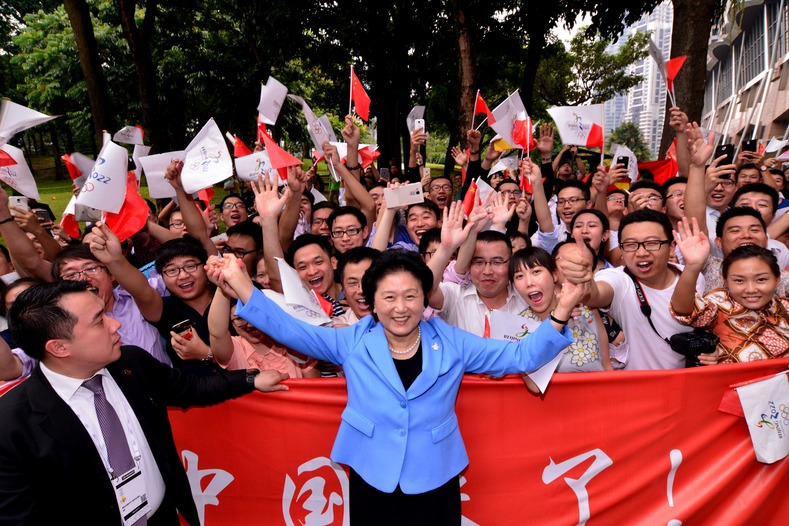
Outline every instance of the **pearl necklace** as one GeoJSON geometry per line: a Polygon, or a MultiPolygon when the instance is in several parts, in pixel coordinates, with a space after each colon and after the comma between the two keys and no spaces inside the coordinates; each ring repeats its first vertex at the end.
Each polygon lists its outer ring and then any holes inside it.
{"type": "Polygon", "coordinates": [[[398,351],[394,349],[390,344],[389,349],[391,353],[398,355],[405,355],[411,353],[418,345],[421,341],[421,328],[422,327],[418,326],[418,335],[416,339],[412,345],[407,349],[403,351],[398,351]]]}

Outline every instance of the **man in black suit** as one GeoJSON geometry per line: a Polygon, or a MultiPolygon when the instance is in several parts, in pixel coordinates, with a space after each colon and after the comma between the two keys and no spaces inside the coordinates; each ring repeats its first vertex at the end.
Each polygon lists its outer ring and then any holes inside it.
{"type": "Polygon", "coordinates": [[[260,391],[286,390],[278,382],[287,376],[274,371],[234,371],[206,377],[189,376],[158,362],[139,347],[120,347],[117,321],[105,315],[103,302],[88,290],[85,282],[63,281],[29,288],[15,302],[8,317],[14,339],[28,354],[41,361],[29,378],[0,398],[0,525],[10,524],[153,525],[178,525],[178,512],[190,525],[200,525],[187,478],[175,446],[167,414],[167,406],[207,405],[236,397],[256,389],[260,391]]]}

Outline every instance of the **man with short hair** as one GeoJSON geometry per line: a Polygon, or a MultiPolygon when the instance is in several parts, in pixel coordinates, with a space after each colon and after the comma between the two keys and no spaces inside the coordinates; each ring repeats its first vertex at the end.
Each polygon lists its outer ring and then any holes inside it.
{"type": "Polygon", "coordinates": [[[377,250],[364,246],[352,248],[341,255],[337,267],[337,271],[349,309],[343,314],[333,319],[335,328],[352,325],[365,316],[373,313],[373,306],[367,304],[363,294],[362,285],[363,276],[375,258],[381,253],[377,250]]]}
{"type": "Polygon", "coordinates": [[[328,222],[328,217],[340,207],[336,204],[328,201],[324,201],[315,204],[312,209],[311,222],[311,233],[328,237],[330,236],[330,228],[328,222]]]}
{"type": "Polygon", "coordinates": [[[746,163],[741,165],[735,174],[734,178],[738,189],[746,185],[754,183],[763,183],[762,172],[757,165],[750,163],[746,163]]]}
{"type": "Polygon", "coordinates": [[[663,194],[665,197],[665,211],[675,230],[678,222],[684,218],[684,200],[685,190],[687,183],[687,178],[678,176],[667,179],[662,185],[663,194]]]}
{"type": "MultiPolygon", "coordinates": [[[[740,187],[735,193],[732,199],[732,205],[736,207],[749,207],[758,211],[764,220],[765,225],[771,225],[775,217],[779,200],[778,192],[773,187],[763,183],[752,183],[740,187]]],[[[780,268],[783,269],[789,265],[789,248],[778,240],[772,239],[768,236],[767,243],[765,247],[770,249],[776,256],[780,268]]]]}
{"type": "Polygon", "coordinates": [[[221,201],[219,206],[220,210],[220,217],[228,228],[233,226],[248,219],[248,212],[247,207],[239,195],[230,193],[225,196],[221,201]]]}
{"type": "Polygon", "coordinates": [[[243,261],[245,268],[250,275],[254,274],[255,270],[255,262],[258,256],[262,251],[262,230],[260,226],[252,220],[237,223],[226,231],[227,237],[226,243],[222,250],[222,254],[234,254],[239,260],[243,261]]]}
{"type": "Polygon", "coordinates": [[[661,185],[651,180],[643,179],[631,184],[630,189],[628,203],[628,211],[632,212],[636,210],[647,208],[659,212],[665,212],[665,191],[661,185]]]}
{"type": "Polygon", "coordinates": [[[364,245],[368,235],[367,219],[363,213],[355,207],[349,206],[344,206],[334,210],[328,219],[328,224],[330,232],[332,245],[337,254],[342,254],[355,247],[360,247],[364,245]]]}
{"type": "Polygon", "coordinates": [[[429,199],[437,204],[440,211],[443,212],[444,208],[451,203],[453,195],[452,186],[452,182],[450,178],[446,176],[440,176],[432,179],[428,189],[429,193],[429,199]]]}
{"type": "MultiPolygon", "coordinates": [[[[666,215],[646,207],[626,215],[622,220],[619,230],[619,245],[623,253],[624,267],[605,269],[598,271],[592,284],[591,291],[583,301],[584,305],[595,308],[605,308],[618,323],[627,337],[629,353],[625,369],[632,370],[683,368],[685,364],[685,357],[672,350],[667,341],[674,334],[693,330],[673,319],[669,312],[669,304],[681,270],[669,265],[669,258],[675,247],[671,223],[666,215]],[[651,310],[649,321],[642,310],[636,288],[636,281],[641,288],[651,310]]],[[[699,292],[703,291],[703,277],[700,276],[696,287],[699,292]]]]}
{"type": "Polygon", "coordinates": [[[441,212],[438,207],[433,201],[427,200],[423,202],[409,205],[406,212],[406,225],[394,225],[396,209],[388,208],[381,213],[371,236],[371,240],[368,245],[380,251],[397,248],[413,251],[417,251],[421,237],[425,232],[440,225],[441,212]],[[389,240],[394,227],[394,234],[391,244],[389,240]]]}
{"type": "Polygon", "coordinates": [[[214,404],[253,391],[287,390],[277,382],[287,377],[275,371],[228,371],[209,379],[184,375],[160,363],[137,347],[121,346],[117,321],[107,316],[100,298],[88,291],[85,282],[64,281],[31,287],[18,297],[10,312],[12,335],[28,354],[40,361],[28,379],[0,398],[0,500],[0,521],[11,524],[179,524],[179,513],[190,526],[201,524],[168,421],[167,407],[214,404]]]}

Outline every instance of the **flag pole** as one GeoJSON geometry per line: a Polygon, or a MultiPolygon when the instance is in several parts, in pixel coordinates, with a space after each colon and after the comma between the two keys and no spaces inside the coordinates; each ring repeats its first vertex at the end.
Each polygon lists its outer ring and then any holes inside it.
{"type": "Polygon", "coordinates": [[[472,117],[471,128],[474,129],[474,124],[476,113],[476,108],[479,97],[480,91],[478,88],[476,95],[474,105],[472,111],[472,117]]]}
{"type": "MultiPolygon", "coordinates": [[[[480,123],[476,128],[473,129],[478,130],[487,120],[487,115],[480,123]]],[[[473,128],[473,125],[472,126],[473,128]]]]}
{"type": "Polygon", "coordinates": [[[350,83],[349,102],[349,106],[348,115],[352,115],[352,111],[353,89],[353,65],[351,65],[350,69],[351,73],[350,78],[350,83]]]}
{"type": "Polygon", "coordinates": [[[601,105],[601,125],[603,132],[603,140],[601,146],[601,166],[604,166],[604,159],[605,137],[604,133],[605,127],[605,112],[604,105],[601,105]]]}

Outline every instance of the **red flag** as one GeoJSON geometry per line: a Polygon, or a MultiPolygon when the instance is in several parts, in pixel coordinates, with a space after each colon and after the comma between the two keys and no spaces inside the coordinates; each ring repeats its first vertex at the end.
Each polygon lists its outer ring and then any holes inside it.
{"type": "Polygon", "coordinates": [[[257,121],[257,142],[263,144],[263,135],[267,135],[267,130],[265,122],[263,122],[258,116],[257,121]]]}
{"type": "Polygon", "coordinates": [[[80,239],[80,232],[79,225],[75,218],[74,214],[64,214],[60,222],[60,226],[62,226],[67,234],[74,239],[80,239]]]}
{"type": "Polygon", "coordinates": [[[213,186],[206,188],[198,191],[198,198],[205,203],[207,210],[209,206],[214,194],[214,190],[213,186]]]}
{"type": "Polygon", "coordinates": [[[351,99],[353,99],[355,111],[360,118],[367,122],[369,119],[369,107],[371,101],[364,88],[352,68],[351,71],[351,99]]]}
{"type": "Polygon", "coordinates": [[[758,146],[758,152],[756,152],[760,155],[764,155],[766,147],[761,141],[759,141],[758,146]]]}
{"type": "Polygon", "coordinates": [[[278,146],[274,140],[265,133],[262,136],[264,145],[270,161],[273,168],[277,169],[282,180],[287,180],[287,173],[286,168],[290,166],[301,166],[303,162],[278,146]]]}
{"type": "Polygon", "coordinates": [[[249,155],[253,153],[243,142],[241,139],[234,135],[234,150],[233,154],[235,158],[242,157],[249,155]]]}
{"type": "MultiPolygon", "coordinates": [[[[467,175],[465,167],[461,166],[461,186],[465,183],[466,175],[467,175]]],[[[471,158],[470,157],[470,148],[467,148],[464,153],[465,153],[467,159],[471,158]]]]}
{"type": "Polygon", "coordinates": [[[667,159],[676,159],[676,148],[677,146],[676,139],[674,139],[668,149],[665,155],[666,160],[667,159]]]}
{"type": "Polygon", "coordinates": [[[679,56],[669,60],[666,63],[667,89],[673,93],[674,91],[673,82],[686,60],[687,57],[683,55],[684,56],[679,56]]]}
{"type": "Polygon", "coordinates": [[[320,294],[319,294],[313,290],[312,293],[319,303],[321,308],[330,318],[333,314],[333,306],[331,302],[327,300],[320,294]]]}
{"type": "Polygon", "coordinates": [[[462,203],[464,216],[468,218],[474,206],[477,199],[477,193],[478,189],[477,184],[475,179],[471,183],[465,195],[462,203]]]}
{"type": "Polygon", "coordinates": [[[518,119],[514,122],[513,129],[513,140],[515,141],[515,145],[521,146],[523,149],[532,150],[535,148],[536,144],[534,140],[532,122],[530,117],[528,117],[524,120],[518,119]]]}
{"type": "Polygon", "coordinates": [[[82,173],[77,166],[73,162],[69,154],[62,154],[61,159],[65,165],[72,180],[76,179],[82,175],[82,173]]]}
{"type": "Polygon", "coordinates": [[[487,117],[489,125],[495,123],[496,121],[491,112],[489,108],[480,93],[478,91],[477,96],[475,103],[474,111],[474,115],[481,113],[485,113],[487,117]]]}
{"type": "Polygon", "coordinates": [[[670,178],[676,176],[678,169],[678,163],[673,159],[661,160],[648,162],[638,163],[638,169],[648,169],[653,173],[655,182],[661,184],[670,178]]]}
{"type": "Polygon", "coordinates": [[[486,313],[485,318],[485,322],[484,329],[482,337],[485,338],[490,338],[491,329],[489,316],[486,313]]]}
{"type": "Polygon", "coordinates": [[[16,160],[14,160],[12,156],[6,152],[2,150],[0,150],[0,166],[11,166],[17,164],[16,160]]]}
{"type": "Polygon", "coordinates": [[[369,146],[361,148],[357,151],[361,157],[361,165],[364,170],[373,163],[381,155],[380,151],[376,148],[375,150],[371,150],[369,146]]]}
{"type": "Polygon", "coordinates": [[[136,176],[133,170],[128,173],[126,195],[122,206],[120,210],[117,214],[105,212],[104,217],[104,221],[118,238],[122,242],[141,230],[147,222],[149,209],[146,202],[138,192],[136,176]]]}
{"type": "Polygon", "coordinates": [[[604,147],[604,138],[603,129],[598,123],[593,123],[586,142],[586,147],[597,147],[601,149],[604,147]]]}

